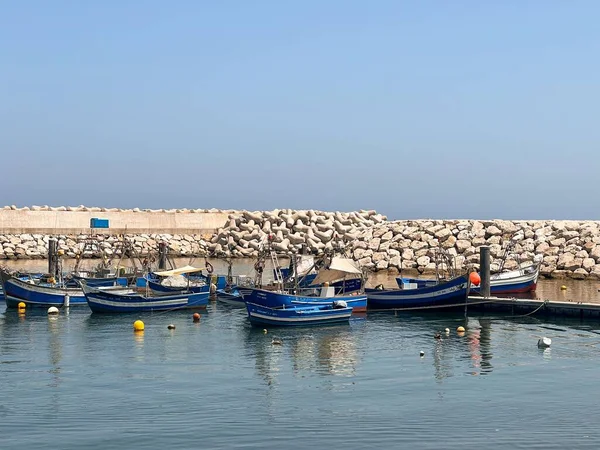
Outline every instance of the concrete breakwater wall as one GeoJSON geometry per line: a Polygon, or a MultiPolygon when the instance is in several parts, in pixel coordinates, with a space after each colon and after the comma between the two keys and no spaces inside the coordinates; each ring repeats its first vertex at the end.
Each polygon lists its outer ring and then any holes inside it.
{"type": "Polygon", "coordinates": [[[119,210],[84,208],[44,209],[6,207],[0,211],[0,259],[46,258],[49,238],[54,236],[67,257],[96,257],[118,255],[121,251],[119,234],[124,235],[139,255],[156,254],[159,241],[167,242],[172,256],[212,256],[255,257],[261,243],[271,234],[275,249],[284,255],[303,249],[318,254],[328,249],[343,249],[364,267],[373,270],[399,270],[430,274],[435,268],[435,252],[440,245],[453,256],[457,267],[478,267],[479,247],[489,245],[492,258],[492,269],[496,268],[510,238],[514,241],[514,259],[508,260],[504,268],[516,268],[520,262],[531,262],[536,254],[543,257],[542,272],[544,276],[600,279],[600,221],[414,220],[388,221],[386,217],[373,211],[341,212],[299,211],[286,209],[261,212],[222,210],[119,210]],[[94,230],[96,245],[83,248],[81,241],[90,236],[89,221],[91,217],[110,218],[110,230],[94,230]]]}

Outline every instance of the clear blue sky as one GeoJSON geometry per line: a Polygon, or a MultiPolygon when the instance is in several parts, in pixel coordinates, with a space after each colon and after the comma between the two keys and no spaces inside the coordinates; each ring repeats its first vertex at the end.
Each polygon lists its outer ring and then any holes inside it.
{"type": "Polygon", "coordinates": [[[232,208],[257,210],[283,208],[337,210],[374,209],[393,218],[553,218],[600,219],[600,1],[440,1],[296,1],[106,0],[100,1],[22,0],[0,2],[0,205],[75,205],[153,208],[232,208]]]}

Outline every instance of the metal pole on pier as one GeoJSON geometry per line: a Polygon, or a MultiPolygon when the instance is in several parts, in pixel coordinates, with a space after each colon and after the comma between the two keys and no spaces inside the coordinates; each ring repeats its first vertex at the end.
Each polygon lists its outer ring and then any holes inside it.
{"type": "Polygon", "coordinates": [[[167,246],[166,242],[159,242],[158,245],[159,256],[158,261],[158,269],[161,270],[166,270],[167,250],[167,246]]]}
{"type": "Polygon", "coordinates": [[[48,272],[51,277],[58,278],[58,261],[57,242],[55,238],[49,239],[48,262],[48,272]]]}
{"type": "Polygon", "coordinates": [[[480,292],[483,297],[490,298],[490,248],[487,246],[481,246],[480,249],[480,292]]]}

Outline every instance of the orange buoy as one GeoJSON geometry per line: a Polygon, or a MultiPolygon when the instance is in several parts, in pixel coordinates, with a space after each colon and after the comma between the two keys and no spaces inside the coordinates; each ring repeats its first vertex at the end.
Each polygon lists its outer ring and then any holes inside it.
{"type": "Polygon", "coordinates": [[[193,316],[193,322],[198,322],[200,321],[200,317],[201,317],[199,313],[194,313],[193,316]]]}
{"type": "Polygon", "coordinates": [[[476,272],[471,272],[469,276],[470,282],[475,286],[479,286],[479,285],[481,281],[480,275],[476,272]]]}

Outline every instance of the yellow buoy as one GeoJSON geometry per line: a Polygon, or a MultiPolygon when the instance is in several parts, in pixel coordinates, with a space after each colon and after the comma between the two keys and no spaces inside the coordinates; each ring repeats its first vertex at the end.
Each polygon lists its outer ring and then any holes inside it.
{"type": "Polygon", "coordinates": [[[567,286],[565,285],[563,285],[559,288],[562,290],[567,290],[567,286]]]}
{"type": "Polygon", "coordinates": [[[143,331],[144,329],[144,322],[140,320],[136,320],[133,325],[135,331],[143,331]]]}
{"type": "Polygon", "coordinates": [[[463,326],[459,326],[458,328],[457,326],[457,332],[459,333],[463,333],[465,332],[465,328],[463,326]]]}
{"type": "Polygon", "coordinates": [[[23,302],[19,302],[18,305],[18,309],[24,309],[26,308],[26,304],[23,302]]]}

